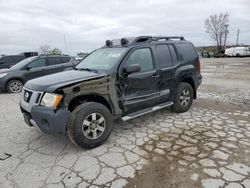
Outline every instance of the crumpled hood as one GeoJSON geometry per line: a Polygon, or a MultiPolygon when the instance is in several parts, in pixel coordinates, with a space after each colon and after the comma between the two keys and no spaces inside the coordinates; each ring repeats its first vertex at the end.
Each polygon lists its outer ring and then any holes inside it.
{"type": "Polygon", "coordinates": [[[66,71],[49,75],[37,78],[30,80],[26,83],[24,87],[31,90],[40,91],[53,92],[58,88],[71,84],[78,82],[80,82],[86,80],[97,78],[104,76],[106,75],[87,71],[71,70],[68,71],[66,71]]]}

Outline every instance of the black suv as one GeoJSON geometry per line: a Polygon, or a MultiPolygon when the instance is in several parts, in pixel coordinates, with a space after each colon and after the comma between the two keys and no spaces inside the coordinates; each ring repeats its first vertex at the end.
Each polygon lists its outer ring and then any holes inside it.
{"type": "Polygon", "coordinates": [[[21,55],[10,55],[6,56],[0,57],[0,69],[2,69],[9,68],[14,65],[26,58],[25,56],[21,55]]]}
{"type": "Polygon", "coordinates": [[[0,90],[4,91],[13,92],[11,93],[21,92],[24,83],[32,79],[46,75],[63,71],[68,67],[72,67],[78,62],[73,58],[69,56],[34,56],[23,60],[10,68],[11,69],[4,69],[0,70],[0,90]]]}
{"type": "Polygon", "coordinates": [[[202,78],[200,71],[200,62],[194,46],[182,37],[163,37],[141,36],[134,38],[124,38],[120,40],[107,41],[105,46],[94,51],[84,59],[72,70],[43,77],[29,81],[25,85],[21,95],[21,109],[26,123],[31,126],[38,126],[40,130],[46,133],[56,133],[67,134],[72,142],[82,147],[88,148],[92,148],[102,144],[107,139],[111,132],[113,120],[120,118],[125,121],[172,105],[172,111],[179,113],[187,111],[191,106],[193,101],[197,96],[197,88],[201,84],[202,78]]]}

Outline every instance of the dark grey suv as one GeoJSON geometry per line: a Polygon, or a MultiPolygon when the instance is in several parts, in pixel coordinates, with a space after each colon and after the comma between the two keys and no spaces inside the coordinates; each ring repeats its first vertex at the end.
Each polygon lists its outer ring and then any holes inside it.
{"type": "Polygon", "coordinates": [[[25,59],[13,66],[9,69],[4,69],[0,70],[0,90],[5,91],[7,91],[13,93],[21,92],[23,85],[29,80],[39,77],[59,72],[63,71],[67,68],[69,67],[73,67],[77,62],[75,59],[69,56],[63,56],[60,55],[56,56],[35,56],[25,59]]]}

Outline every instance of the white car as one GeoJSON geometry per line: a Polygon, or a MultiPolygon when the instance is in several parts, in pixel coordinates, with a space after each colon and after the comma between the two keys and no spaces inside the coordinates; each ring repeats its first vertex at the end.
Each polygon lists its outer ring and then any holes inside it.
{"type": "Polygon", "coordinates": [[[237,57],[246,56],[250,56],[250,47],[232,47],[225,50],[225,55],[231,57],[237,57]]]}

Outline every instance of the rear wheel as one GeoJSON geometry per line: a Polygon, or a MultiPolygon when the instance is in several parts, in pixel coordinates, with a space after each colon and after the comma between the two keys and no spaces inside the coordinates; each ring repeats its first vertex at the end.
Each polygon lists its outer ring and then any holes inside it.
{"type": "Polygon", "coordinates": [[[178,89],[176,95],[174,99],[174,103],[172,108],[174,112],[181,113],[186,112],[191,107],[193,100],[193,89],[191,85],[185,82],[183,82],[179,84],[178,89]]]}
{"type": "Polygon", "coordinates": [[[10,80],[7,84],[7,91],[11,93],[17,93],[21,92],[23,87],[23,83],[19,80],[10,80]]]}
{"type": "Polygon", "coordinates": [[[107,108],[103,105],[99,103],[93,102],[87,102],[85,103],[80,105],[74,109],[71,115],[70,120],[68,123],[67,128],[67,132],[70,139],[73,143],[84,148],[93,148],[98,146],[102,144],[106,141],[110,134],[112,129],[112,116],[108,108],[107,108]]]}

